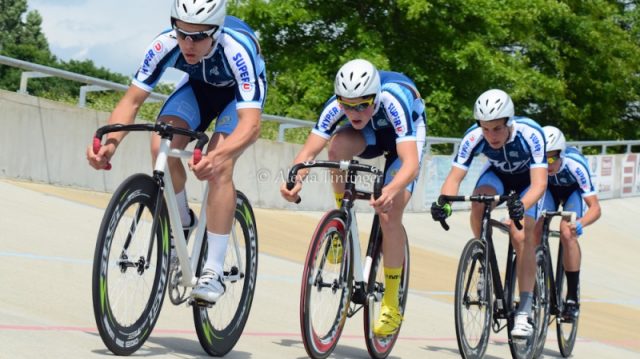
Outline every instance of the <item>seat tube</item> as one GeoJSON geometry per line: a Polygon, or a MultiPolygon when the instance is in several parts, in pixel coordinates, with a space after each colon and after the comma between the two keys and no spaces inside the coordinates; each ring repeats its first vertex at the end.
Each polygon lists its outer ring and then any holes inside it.
{"type": "MultiPolygon", "coordinates": [[[[349,211],[350,222],[349,231],[351,238],[351,249],[353,253],[354,276],[354,280],[357,282],[364,282],[365,275],[363,269],[359,236],[358,228],[354,209],[350,206],[349,211]]],[[[365,271],[368,266],[369,270],[371,266],[371,259],[367,258],[365,261],[365,271]]]]}

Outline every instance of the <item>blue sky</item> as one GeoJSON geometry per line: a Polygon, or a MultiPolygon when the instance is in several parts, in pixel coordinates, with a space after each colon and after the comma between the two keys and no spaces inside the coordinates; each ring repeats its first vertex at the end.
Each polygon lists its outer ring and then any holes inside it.
{"type": "MultiPolygon", "coordinates": [[[[134,74],[143,58],[144,50],[158,33],[170,27],[170,0],[28,0],[29,10],[37,10],[43,18],[42,29],[49,43],[51,51],[59,58],[66,61],[72,59],[81,60],[90,59],[97,65],[128,76],[134,74]]],[[[173,81],[179,76],[167,73],[164,80],[173,81]]]]}

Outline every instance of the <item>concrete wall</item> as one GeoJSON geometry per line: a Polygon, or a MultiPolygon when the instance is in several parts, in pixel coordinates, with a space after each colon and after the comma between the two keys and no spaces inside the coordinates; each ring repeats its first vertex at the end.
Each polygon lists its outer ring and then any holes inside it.
{"type": "MultiPolygon", "coordinates": [[[[0,177],[20,179],[107,192],[113,192],[125,177],[137,172],[148,172],[152,170],[149,149],[149,133],[131,133],[121,145],[112,160],[113,169],[109,171],[97,171],[88,166],[85,153],[95,131],[100,126],[106,124],[108,113],[79,108],[31,96],[0,90],[0,177]]],[[[246,193],[255,207],[312,210],[325,210],[333,206],[333,196],[327,175],[321,170],[315,170],[304,185],[301,205],[290,204],[280,197],[279,188],[295,155],[302,146],[294,144],[260,140],[250,147],[239,160],[233,177],[237,188],[246,193]]],[[[640,159],[626,155],[592,156],[592,168],[602,174],[600,186],[606,199],[624,195],[640,195],[640,159]]],[[[426,156],[423,162],[420,177],[408,209],[412,211],[424,211],[435,198],[450,167],[450,156],[426,156]]],[[[474,164],[462,186],[461,193],[470,193],[483,161],[479,159],[474,164]]],[[[187,192],[191,200],[199,200],[204,186],[189,172],[187,192]]],[[[382,160],[366,161],[383,167],[382,160]]],[[[362,202],[359,209],[368,209],[368,205],[362,202]]],[[[327,159],[326,153],[322,153],[317,159],[327,159]]]]}

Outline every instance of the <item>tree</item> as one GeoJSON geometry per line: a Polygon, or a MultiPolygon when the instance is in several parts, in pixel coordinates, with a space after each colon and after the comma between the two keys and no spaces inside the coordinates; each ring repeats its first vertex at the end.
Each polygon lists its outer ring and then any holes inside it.
{"type": "Polygon", "coordinates": [[[629,120],[629,106],[639,101],[640,85],[638,81],[640,53],[636,27],[625,28],[621,20],[625,16],[625,7],[614,1],[472,0],[453,2],[446,0],[376,0],[348,1],[251,0],[234,3],[229,11],[244,19],[258,31],[269,71],[269,91],[266,112],[313,120],[332,91],[333,76],[341,64],[355,57],[366,57],[380,68],[403,72],[415,80],[427,103],[430,136],[458,136],[471,124],[472,103],[479,94],[490,88],[502,88],[513,96],[518,114],[528,115],[544,125],[553,123],[566,131],[569,140],[638,138],[637,118],[629,120]]]}

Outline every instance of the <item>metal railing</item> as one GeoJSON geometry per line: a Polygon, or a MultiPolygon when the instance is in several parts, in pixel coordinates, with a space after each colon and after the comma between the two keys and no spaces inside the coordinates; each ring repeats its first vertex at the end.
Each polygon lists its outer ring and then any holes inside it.
{"type": "MultiPolygon", "coordinates": [[[[58,77],[86,84],[80,88],[78,107],[85,107],[86,103],[86,93],[94,91],[104,91],[109,90],[126,91],[130,86],[67,71],[37,64],[0,55],[0,64],[21,68],[29,71],[22,72],[20,83],[19,93],[28,94],[27,87],[29,78],[58,77]]],[[[262,114],[262,120],[278,122],[279,126],[277,142],[284,142],[285,131],[294,128],[313,128],[316,122],[314,122],[274,115],[262,114]]],[[[625,146],[627,154],[632,152],[632,146],[640,146],[640,140],[633,141],[588,141],[568,142],[569,145],[573,145],[581,149],[585,147],[602,146],[601,154],[606,154],[607,148],[625,146]]],[[[431,154],[431,146],[439,144],[452,144],[453,148],[452,154],[456,153],[461,141],[461,138],[427,137],[426,139],[425,154],[431,154]]],[[[147,101],[163,101],[167,99],[168,95],[152,92],[147,101]]]]}

